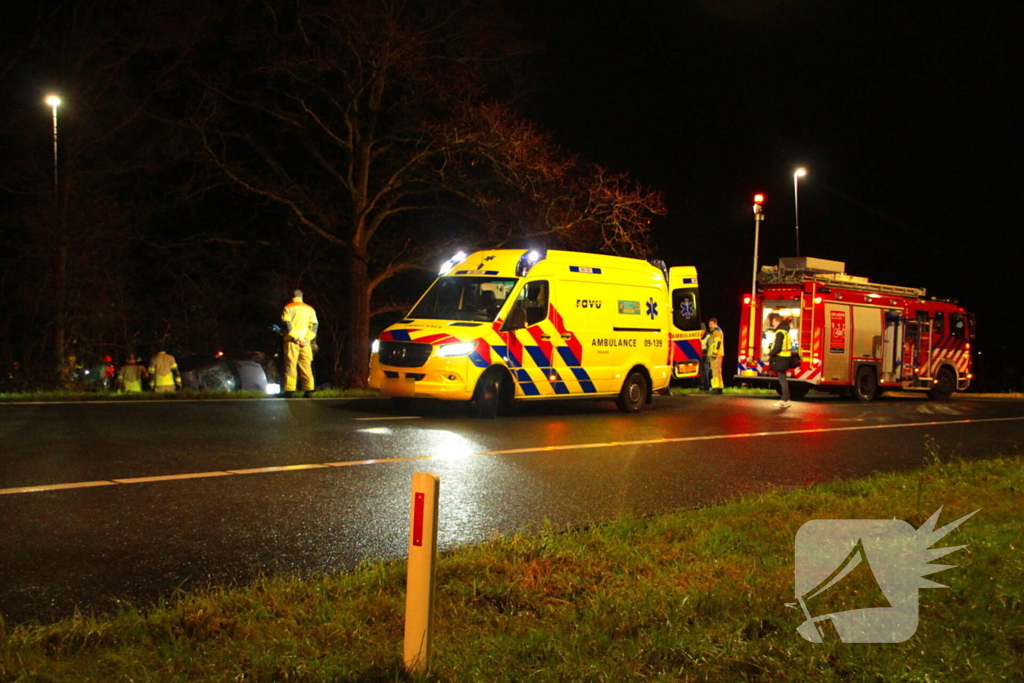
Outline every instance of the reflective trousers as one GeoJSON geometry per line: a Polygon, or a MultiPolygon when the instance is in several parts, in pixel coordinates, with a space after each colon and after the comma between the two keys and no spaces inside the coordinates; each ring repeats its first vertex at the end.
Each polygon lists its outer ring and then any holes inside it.
{"type": "Polygon", "coordinates": [[[309,343],[301,347],[295,340],[286,340],[285,345],[285,391],[296,391],[297,385],[297,376],[301,374],[304,391],[314,391],[314,381],[312,369],[312,349],[309,343]]]}
{"type": "Polygon", "coordinates": [[[711,389],[721,389],[724,387],[722,375],[723,359],[723,355],[710,359],[712,377],[711,382],[711,389]]]}

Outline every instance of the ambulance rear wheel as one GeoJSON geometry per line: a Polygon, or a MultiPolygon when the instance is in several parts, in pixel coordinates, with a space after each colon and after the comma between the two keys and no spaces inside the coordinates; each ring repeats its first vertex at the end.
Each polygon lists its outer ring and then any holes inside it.
{"type": "Polygon", "coordinates": [[[623,385],[617,400],[617,405],[620,411],[628,413],[638,412],[646,401],[649,391],[649,387],[646,378],[640,372],[632,372],[627,377],[623,385]]]}
{"type": "Polygon", "coordinates": [[[933,385],[928,391],[929,398],[936,400],[946,400],[952,395],[956,387],[956,379],[949,367],[940,369],[935,378],[933,385]]]}
{"type": "Polygon", "coordinates": [[[854,389],[854,393],[858,401],[865,402],[869,402],[874,399],[877,391],[877,376],[874,368],[870,366],[862,366],[858,368],[855,378],[854,389]]]}

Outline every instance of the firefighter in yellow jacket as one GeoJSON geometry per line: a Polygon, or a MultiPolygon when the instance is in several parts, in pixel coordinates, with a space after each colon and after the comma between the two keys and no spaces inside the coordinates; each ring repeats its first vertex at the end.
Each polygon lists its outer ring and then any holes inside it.
{"type": "Polygon", "coordinates": [[[119,391],[131,393],[143,391],[143,380],[147,378],[149,374],[145,366],[141,365],[137,362],[137,357],[133,354],[129,354],[127,363],[119,369],[117,378],[119,391]]]}
{"type": "Polygon", "coordinates": [[[297,387],[297,375],[301,375],[304,394],[306,398],[312,396],[314,389],[314,381],[312,369],[312,344],[318,331],[318,322],[315,310],[303,301],[303,292],[297,289],[291,302],[285,306],[282,317],[285,327],[285,398],[294,397],[297,387]]]}
{"type": "Polygon", "coordinates": [[[153,390],[157,392],[163,392],[181,390],[182,381],[174,355],[161,351],[150,359],[149,372],[152,378],[153,390]]]}
{"type": "Polygon", "coordinates": [[[722,371],[724,352],[724,334],[719,326],[716,318],[711,318],[708,323],[709,327],[708,356],[710,360],[711,374],[711,394],[723,394],[723,386],[722,371]]]}

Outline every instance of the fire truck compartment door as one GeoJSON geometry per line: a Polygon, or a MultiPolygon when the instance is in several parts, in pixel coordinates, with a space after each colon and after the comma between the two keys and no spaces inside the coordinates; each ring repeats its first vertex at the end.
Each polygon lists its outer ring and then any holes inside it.
{"type": "Polygon", "coordinates": [[[884,342],[883,381],[889,382],[898,381],[902,374],[901,369],[902,363],[904,327],[901,312],[897,310],[885,311],[885,320],[886,324],[884,342]]]}
{"type": "Polygon", "coordinates": [[[850,382],[850,329],[851,307],[847,305],[826,303],[824,313],[825,337],[826,343],[824,351],[823,375],[822,379],[826,382],[850,382]]]}
{"type": "Polygon", "coordinates": [[[878,308],[863,306],[853,306],[853,358],[880,359],[882,355],[883,311],[878,308]]]}

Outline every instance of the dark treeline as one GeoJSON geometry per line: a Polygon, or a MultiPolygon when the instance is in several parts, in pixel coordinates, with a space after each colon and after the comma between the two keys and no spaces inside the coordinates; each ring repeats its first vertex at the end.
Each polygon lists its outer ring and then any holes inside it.
{"type": "Polygon", "coordinates": [[[348,386],[364,384],[371,335],[409,305],[436,269],[457,247],[524,246],[538,239],[545,244],[645,255],[653,216],[665,213],[662,197],[615,173],[558,148],[513,105],[529,88],[517,65],[532,50],[496,2],[378,0],[236,2],[174,0],[167,2],[30,2],[8,21],[0,51],[1,135],[5,162],[0,170],[0,360],[7,369],[16,361],[38,386],[55,383],[68,356],[87,364],[108,353],[121,363],[130,351],[146,355],[162,347],[180,356],[275,350],[278,341],[270,330],[294,287],[302,287],[322,319],[319,371],[348,386]],[[54,168],[52,119],[44,98],[58,94],[58,157],[54,168]]]}

